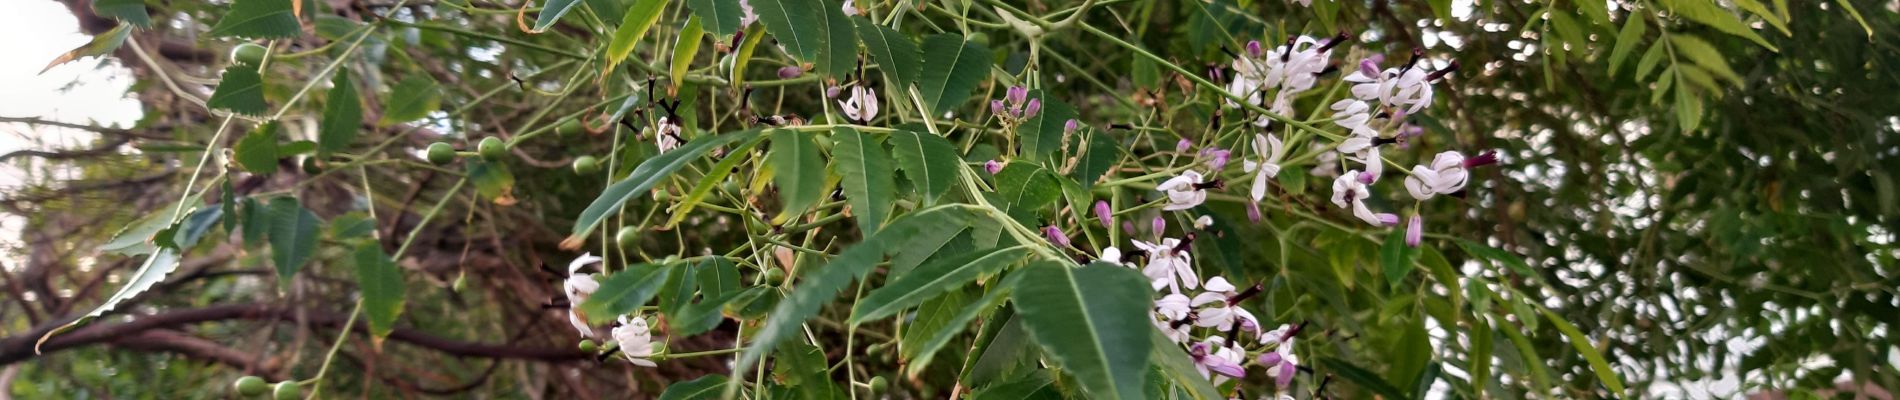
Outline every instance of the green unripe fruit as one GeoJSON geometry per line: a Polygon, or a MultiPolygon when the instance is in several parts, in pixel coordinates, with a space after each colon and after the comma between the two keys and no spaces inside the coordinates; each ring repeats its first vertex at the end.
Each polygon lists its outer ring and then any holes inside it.
{"type": "Polygon", "coordinates": [[[234,387],[237,392],[244,396],[258,396],[264,394],[269,388],[269,384],[262,378],[255,376],[244,376],[234,381],[234,387]]]}
{"type": "Polygon", "coordinates": [[[308,175],[317,175],[322,173],[322,168],[317,157],[304,157],[301,162],[301,167],[304,173],[308,175]]]}
{"type": "Polygon", "coordinates": [[[294,381],[283,381],[276,384],[272,391],[272,398],[278,400],[296,400],[300,398],[302,394],[298,383],[294,381]]]}
{"type": "Polygon", "coordinates": [[[483,139],[479,142],[478,149],[478,153],[483,157],[492,160],[498,160],[503,157],[506,145],[501,139],[492,136],[483,139]]]}
{"type": "Polygon", "coordinates": [[[262,46],[251,43],[243,43],[233,48],[232,52],[230,56],[233,62],[246,65],[259,65],[263,60],[268,50],[262,46]]]}
{"type": "Polygon", "coordinates": [[[968,37],[969,41],[984,45],[986,46],[990,44],[990,40],[989,36],[985,33],[981,32],[972,32],[968,37]]]}
{"type": "Polygon", "coordinates": [[[637,228],[629,226],[620,228],[615,236],[616,243],[623,248],[630,248],[637,245],[639,232],[637,228]]]}
{"type": "Polygon", "coordinates": [[[598,170],[598,162],[596,158],[592,156],[581,156],[574,160],[572,164],[573,171],[578,174],[585,175],[592,174],[598,170]]]}
{"type": "Polygon", "coordinates": [[[557,127],[556,131],[560,136],[567,137],[574,136],[584,131],[582,124],[578,119],[566,119],[557,127]]]}
{"type": "Polygon", "coordinates": [[[673,196],[669,191],[661,189],[663,190],[653,190],[653,199],[657,201],[670,201],[673,196]]]}
{"type": "Polygon", "coordinates": [[[431,143],[427,148],[426,157],[430,163],[438,165],[445,165],[454,161],[456,157],[455,150],[452,145],[444,142],[431,143]]]}
{"type": "Polygon", "coordinates": [[[721,184],[721,188],[724,192],[735,195],[741,194],[742,186],[735,180],[727,180],[721,184]]]}
{"type": "Polygon", "coordinates": [[[599,349],[598,345],[590,339],[583,339],[578,345],[579,350],[588,353],[597,353],[599,349]]]}
{"type": "Polygon", "coordinates": [[[888,388],[888,380],[882,376],[877,376],[872,378],[869,384],[871,392],[874,394],[884,393],[888,388]]]}
{"type": "Polygon", "coordinates": [[[767,283],[772,286],[779,286],[785,281],[785,274],[783,270],[776,268],[772,268],[765,270],[764,275],[767,283]]]}

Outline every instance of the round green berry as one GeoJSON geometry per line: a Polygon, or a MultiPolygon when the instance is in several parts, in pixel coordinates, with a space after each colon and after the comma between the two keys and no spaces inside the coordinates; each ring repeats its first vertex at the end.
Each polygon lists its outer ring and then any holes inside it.
{"type": "Polygon", "coordinates": [[[888,388],[888,380],[882,376],[877,376],[872,378],[869,383],[870,389],[873,394],[877,394],[884,393],[888,388]]]}
{"type": "Polygon", "coordinates": [[[639,229],[629,226],[620,228],[615,236],[616,243],[623,248],[631,248],[638,244],[639,235],[638,237],[639,229]]]}
{"type": "Polygon", "coordinates": [[[481,140],[478,145],[478,153],[483,157],[492,160],[498,160],[503,157],[506,145],[500,138],[490,136],[481,140]]]}
{"type": "Polygon", "coordinates": [[[323,170],[320,161],[315,157],[304,157],[301,162],[301,167],[304,173],[308,175],[316,175],[321,174],[323,170]]]}
{"type": "Polygon", "coordinates": [[[571,118],[562,121],[556,130],[557,134],[564,137],[571,137],[583,132],[584,132],[584,128],[580,120],[571,118]]]}
{"type": "Polygon", "coordinates": [[[454,161],[456,157],[455,149],[449,143],[441,142],[431,143],[427,148],[426,157],[430,163],[438,165],[445,165],[454,161]]]}
{"type": "Polygon", "coordinates": [[[234,382],[234,389],[240,394],[244,396],[256,396],[264,394],[269,388],[269,385],[263,378],[255,376],[242,376],[234,382]]]}
{"type": "Polygon", "coordinates": [[[246,65],[259,65],[263,60],[268,50],[262,46],[251,43],[243,43],[233,48],[230,56],[233,62],[246,65]]]}
{"type": "Polygon", "coordinates": [[[272,391],[272,398],[278,400],[295,400],[300,398],[302,394],[298,383],[294,381],[283,381],[276,384],[272,391]]]}
{"type": "Polygon", "coordinates": [[[764,275],[767,283],[772,286],[779,286],[785,281],[785,274],[783,270],[776,268],[770,268],[765,270],[764,275]]]}
{"type": "Polygon", "coordinates": [[[588,353],[597,353],[599,349],[598,345],[593,341],[589,339],[584,339],[578,343],[579,350],[588,353]]]}
{"type": "Polygon", "coordinates": [[[597,171],[599,166],[598,160],[592,156],[582,156],[575,159],[572,164],[573,171],[578,174],[584,175],[591,174],[597,171]]]}

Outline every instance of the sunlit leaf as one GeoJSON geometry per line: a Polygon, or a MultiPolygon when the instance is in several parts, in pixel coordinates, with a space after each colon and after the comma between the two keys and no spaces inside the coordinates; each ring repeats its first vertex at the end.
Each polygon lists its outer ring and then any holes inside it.
{"type": "Polygon", "coordinates": [[[1025,275],[1017,285],[1012,302],[1020,312],[1028,332],[1064,373],[1074,375],[1091,398],[1144,399],[1142,385],[1150,357],[1152,318],[1149,314],[1151,290],[1146,279],[1132,269],[1106,264],[1096,264],[1079,268],[1070,267],[1059,262],[1040,262],[1023,268],[1016,273],[1025,275]]]}
{"type": "Polygon", "coordinates": [[[1009,248],[961,254],[927,263],[871,292],[858,302],[849,323],[856,324],[880,319],[893,315],[902,310],[920,304],[940,294],[966,286],[980,277],[993,274],[1020,259],[1029,251],[1027,247],[1018,246],[1009,248]]]}
{"type": "Polygon", "coordinates": [[[1720,31],[1751,40],[1772,51],[1778,51],[1778,49],[1756,33],[1728,10],[1723,8],[1712,1],[1702,0],[1663,0],[1662,4],[1667,8],[1686,18],[1720,31]]]}
{"type": "Polygon", "coordinates": [[[380,124],[386,126],[420,119],[437,110],[440,104],[439,85],[425,75],[415,74],[402,80],[392,88],[389,94],[383,97],[386,101],[380,124]]]}
{"type": "Polygon", "coordinates": [[[861,231],[868,235],[875,233],[892,212],[895,199],[895,193],[892,162],[883,145],[876,137],[848,128],[833,129],[835,165],[836,173],[842,177],[841,184],[846,199],[851,206],[851,212],[861,231]]]}
{"type": "Polygon", "coordinates": [[[214,37],[236,37],[280,39],[297,37],[302,34],[300,23],[294,14],[292,1],[280,0],[235,0],[207,33],[214,37]]]}
{"type": "Polygon", "coordinates": [[[622,61],[629,56],[635,47],[646,35],[649,30],[658,20],[668,1],[664,0],[634,0],[633,5],[628,8],[619,25],[614,32],[607,48],[604,72],[609,73],[622,61]]]}
{"type": "Polygon", "coordinates": [[[783,206],[782,213],[786,215],[799,215],[808,209],[824,195],[825,163],[814,141],[812,134],[791,130],[774,130],[770,135],[772,148],[767,158],[774,168],[774,182],[778,189],[783,206]]]}
{"type": "Polygon", "coordinates": [[[688,18],[685,25],[681,29],[673,48],[673,53],[670,63],[669,73],[670,81],[674,84],[670,88],[670,93],[677,95],[679,89],[684,83],[686,74],[698,52],[705,34],[702,22],[698,16],[688,18]]]}
{"type": "Polygon", "coordinates": [[[406,288],[400,268],[383,251],[380,244],[373,241],[367,241],[357,246],[354,252],[353,258],[358,286],[362,293],[363,308],[371,333],[377,337],[385,337],[393,330],[395,321],[404,309],[406,288]]]}
{"type": "Polygon", "coordinates": [[[207,107],[227,110],[246,115],[261,115],[267,111],[268,105],[265,103],[262,78],[254,66],[233,65],[226,68],[217,88],[206,102],[207,107]]]}
{"type": "MultiPolygon", "coordinates": [[[[132,30],[132,24],[122,24],[112,29],[94,36],[87,43],[62,54],[51,61],[39,72],[43,74],[57,66],[85,57],[97,57],[109,55],[121,46],[132,30]]],[[[144,9],[142,3],[137,5],[139,11],[143,16],[144,9]]],[[[95,8],[106,1],[94,2],[95,8]]],[[[145,23],[149,26],[149,20],[145,23]]]]}

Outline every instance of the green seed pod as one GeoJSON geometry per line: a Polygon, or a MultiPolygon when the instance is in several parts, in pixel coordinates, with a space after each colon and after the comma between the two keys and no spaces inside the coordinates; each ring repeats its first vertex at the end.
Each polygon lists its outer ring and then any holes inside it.
{"type": "Polygon", "coordinates": [[[302,394],[298,383],[294,381],[283,381],[276,384],[272,391],[272,397],[276,400],[296,400],[300,398],[302,394]]]}
{"type": "Polygon", "coordinates": [[[438,165],[445,165],[454,161],[456,157],[456,152],[452,145],[444,142],[431,143],[427,148],[426,157],[430,163],[438,165]]]}
{"type": "Polygon", "coordinates": [[[262,62],[268,50],[262,46],[251,43],[243,43],[233,48],[230,56],[233,62],[240,64],[256,66],[262,62]]]}
{"type": "Polygon", "coordinates": [[[577,119],[570,118],[562,121],[555,131],[562,137],[570,137],[575,136],[585,131],[581,121],[577,119]]]}
{"type": "Polygon", "coordinates": [[[599,349],[598,345],[590,339],[584,339],[578,343],[579,350],[588,353],[598,353],[599,349]]]}
{"type": "Polygon", "coordinates": [[[598,171],[599,164],[597,159],[592,156],[581,156],[574,160],[572,167],[575,173],[582,175],[587,175],[598,171]]]}
{"type": "Polygon", "coordinates": [[[500,160],[504,155],[506,144],[500,139],[492,136],[483,139],[479,142],[478,149],[478,153],[483,157],[492,160],[500,160]]]}
{"type": "Polygon", "coordinates": [[[885,393],[888,388],[888,380],[882,376],[877,376],[872,378],[869,384],[872,394],[878,394],[885,393]]]}
{"type": "Polygon", "coordinates": [[[778,286],[782,285],[785,279],[785,273],[782,269],[776,268],[770,268],[765,270],[764,274],[767,283],[772,286],[778,286]]]}
{"type": "Polygon", "coordinates": [[[269,385],[265,380],[260,377],[254,376],[244,376],[234,381],[234,389],[240,394],[244,396],[258,396],[264,394],[269,389],[269,385]]]}
{"type": "Polygon", "coordinates": [[[616,243],[623,248],[630,248],[636,246],[639,238],[638,236],[639,230],[631,226],[620,228],[615,236],[616,243]]]}

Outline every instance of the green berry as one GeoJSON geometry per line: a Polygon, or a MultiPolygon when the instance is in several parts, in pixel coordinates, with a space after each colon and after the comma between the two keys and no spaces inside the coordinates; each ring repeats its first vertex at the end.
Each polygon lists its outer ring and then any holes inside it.
{"type": "Polygon", "coordinates": [[[478,149],[478,153],[483,157],[492,160],[498,160],[503,157],[506,145],[501,139],[492,136],[483,139],[479,142],[478,149]]]}
{"type": "Polygon", "coordinates": [[[871,392],[874,394],[884,393],[888,388],[888,380],[882,376],[877,376],[872,378],[869,383],[871,392]]]}
{"type": "Polygon", "coordinates": [[[276,384],[272,391],[272,398],[278,400],[295,400],[300,398],[302,394],[298,383],[294,381],[283,381],[276,384]]]}
{"type": "Polygon", "coordinates": [[[590,339],[583,339],[578,345],[579,350],[588,353],[597,353],[599,349],[598,345],[590,339]]]}
{"type": "Polygon", "coordinates": [[[574,160],[572,164],[573,171],[578,174],[583,175],[591,174],[597,171],[599,164],[597,159],[592,156],[581,156],[574,160]]]}
{"type": "Polygon", "coordinates": [[[764,275],[768,284],[772,286],[779,286],[785,281],[785,274],[783,270],[776,268],[770,268],[765,270],[764,275]]]}
{"type": "Polygon", "coordinates": [[[232,61],[240,64],[258,66],[263,60],[268,50],[262,46],[251,43],[243,43],[233,48],[231,55],[232,61]]]}
{"type": "Polygon", "coordinates": [[[319,161],[316,157],[304,157],[301,162],[301,166],[304,173],[308,175],[317,175],[322,173],[322,168],[319,161]]]}
{"type": "Polygon", "coordinates": [[[437,142],[428,145],[426,156],[428,161],[433,164],[440,165],[445,165],[454,161],[456,156],[455,150],[452,145],[444,142],[437,142]]]}
{"type": "Polygon", "coordinates": [[[622,227],[617,233],[615,237],[616,243],[623,248],[631,248],[638,244],[638,229],[634,227],[629,226],[627,227],[622,227]]]}
{"type": "Polygon", "coordinates": [[[582,124],[578,119],[566,119],[557,127],[556,131],[560,136],[567,137],[574,136],[584,131],[582,124]]]}
{"type": "Polygon", "coordinates": [[[722,183],[721,188],[726,193],[737,195],[741,193],[742,187],[736,180],[728,180],[722,183]]]}
{"type": "Polygon", "coordinates": [[[237,392],[244,396],[258,396],[264,394],[269,388],[269,384],[262,378],[255,376],[244,376],[234,381],[234,387],[237,392]]]}

